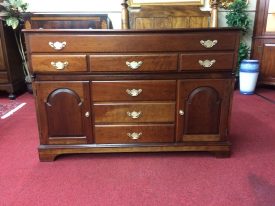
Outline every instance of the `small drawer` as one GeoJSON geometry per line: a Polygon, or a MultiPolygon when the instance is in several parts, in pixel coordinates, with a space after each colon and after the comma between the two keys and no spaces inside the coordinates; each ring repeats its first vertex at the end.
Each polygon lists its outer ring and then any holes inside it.
{"type": "Polygon", "coordinates": [[[32,68],[34,72],[76,72],[87,71],[87,66],[86,55],[33,55],[31,56],[32,60],[32,68]]]}
{"type": "Polygon", "coordinates": [[[173,71],[177,70],[177,64],[178,54],[145,54],[143,55],[135,54],[132,55],[90,55],[90,70],[94,72],[98,72],[102,71],[107,72],[154,72],[169,71],[173,71]]]}
{"type": "Polygon", "coordinates": [[[207,29],[209,30],[181,30],[170,32],[166,32],[165,30],[157,32],[154,30],[141,32],[137,32],[133,30],[125,30],[117,31],[113,30],[105,31],[95,31],[91,30],[87,31],[79,31],[75,30],[61,31],[60,32],[53,30],[52,31],[38,30],[33,33],[26,31],[26,38],[29,43],[29,49],[30,53],[37,52],[91,52],[98,53],[107,52],[111,53],[118,52],[138,52],[136,53],[145,52],[160,52],[167,51],[171,52],[188,51],[214,51],[235,50],[236,43],[237,39],[236,30],[229,31],[225,31],[213,29],[213,30],[207,29]]]}
{"type": "Polygon", "coordinates": [[[95,101],[134,101],[138,100],[151,101],[161,101],[176,100],[176,81],[172,80],[140,80],[138,81],[96,81],[92,82],[91,86],[92,94],[92,100],[95,101]]]}
{"type": "Polygon", "coordinates": [[[161,124],[157,125],[124,125],[120,126],[116,125],[95,125],[95,144],[123,144],[127,143],[131,144],[132,143],[157,143],[174,142],[174,136],[175,126],[172,124],[161,124]]]}
{"type": "Polygon", "coordinates": [[[199,71],[203,71],[224,70],[233,70],[234,66],[234,54],[232,53],[198,53],[192,54],[194,53],[189,53],[187,54],[181,54],[180,57],[180,70],[182,71],[186,71],[190,70],[195,71],[195,70],[199,71]]]}
{"type": "Polygon", "coordinates": [[[94,117],[96,123],[126,123],[149,122],[155,123],[160,122],[175,122],[175,102],[167,103],[118,103],[94,104],[94,117]]]}

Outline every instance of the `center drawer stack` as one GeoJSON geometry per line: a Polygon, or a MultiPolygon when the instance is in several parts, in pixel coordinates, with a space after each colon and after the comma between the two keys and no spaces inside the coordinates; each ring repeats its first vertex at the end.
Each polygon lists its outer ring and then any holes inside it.
{"type": "Polygon", "coordinates": [[[151,81],[147,80],[141,81],[113,81],[109,82],[105,81],[92,81],[92,97],[95,126],[95,143],[123,143],[146,142],[174,142],[175,120],[176,94],[176,81],[172,80],[155,80],[151,81]]]}

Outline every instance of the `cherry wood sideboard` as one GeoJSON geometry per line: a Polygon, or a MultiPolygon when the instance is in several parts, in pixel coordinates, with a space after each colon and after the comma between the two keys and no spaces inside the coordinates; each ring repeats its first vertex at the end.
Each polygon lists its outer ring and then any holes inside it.
{"type": "Polygon", "coordinates": [[[139,30],[42,30],[36,29],[24,30],[30,67],[34,75],[34,94],[36,98],[36,105],[40,139],[39,154],[41,161],[53,161],[59,154],[80,153],[146,152],[183,151],[207,151],[212,152],[219,156],[229,156],[231,144],[227,139],[229,128],[234,82],[234,70],[236,66],[240,32],[236,29],[222,28],[208,29],[139,30]]]}

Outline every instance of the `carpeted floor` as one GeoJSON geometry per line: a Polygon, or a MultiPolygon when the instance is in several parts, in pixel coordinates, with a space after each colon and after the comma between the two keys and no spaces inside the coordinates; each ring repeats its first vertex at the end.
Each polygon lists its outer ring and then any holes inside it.
{"type": "Polygon", "coordinates": [[[174,153],[120,154],[89,154],[60,156],[55,162],[47,163],[40,163],[37,156],[38,135],[33,98],[30,94],[24,94],[17,99],[28,104],[11,117],[0,121],[0,206],[89,206],[93,205],[98,206],[177,206],[181,205],[188,206],[275,206],[275,200],[275,116],[275,104],[256,95],[241,95],[236,90],[234,97],[230,138],[233,144],[232,158],[218,159],[207,153],[174,153]]]}
{"type": "Polygon", "coordinates": [[[12,115],[24,106],[25,106],[26,103],[22,103],[14,100],[10,100],[9,102],[3,103],[1,101],[0,106],[0,119],[4,119],[10,117],[12,115]]]}
{"type": "Polygon", "coordinates": [[[264,87],[260,88],[257,88],[255,92],[255,94],[269,101],[274,103],[275,105],[275,89],[273,89],[270,87],[264,87]]]}

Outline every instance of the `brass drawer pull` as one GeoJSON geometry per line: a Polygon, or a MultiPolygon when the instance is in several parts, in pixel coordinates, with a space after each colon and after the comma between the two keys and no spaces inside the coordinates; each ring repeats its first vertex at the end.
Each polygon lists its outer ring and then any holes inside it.
{"type": "Polygon", "coordinates": [[[143,133],[138,133],[134,132],[132,133],[127,133],[127,136],[134,140],[136,140],[140,138],[142,134],[143,133]]]}
{"type": "Polygon", "coordinates": [[[59,62],[51,62],[51,64],[54,68],[58,70],[62,70],[66,67],[67,67],[69,63],[67,61],[63,62],[57,61],[59,62]]]}
{"type": "Polygon", "coordinates": [[[142,89],[126,89],[127,94],[128,94],[133,97],[135,97],[139,95],[142,91],[142,89]]]}
{"type": "Polygon", "coordinates": [[[218,40],[212,40],[214,41],[210,40],[205,40],[207,41],[201,40],[200,42],[202,46],[204,46],[206,48],[211,48],[217,44],[218,42],[218,40]]]}
{"type": "Polygon", "coordinates": [[[56,50],[60,50],[64,48],[66,46],[66,42],[60,42],[56,41],[58,42],[49,42],[49,45],[56,50]]]}
{"type": "Polygon", "coordinates": [[[143,63],[142,61],[137,62],[135,61],[130,62],[126,61],[126,65],[133,70],[135,70],[139,68],[143,63]]]}
{"type": "Polygon", "coordinates": [[[128,110],[127,115],[133,119],[138,119],[142,113],[141,111],[137,112],[136,111],[130,112],[128,110]]]}
{"type": "Polygon", "coordinates": [[[200,65],[204,67],[205,68],[209,68],[213,66],[216,61],[215,59],[211,60],[200,60],[198,61],[200,65]]]}

